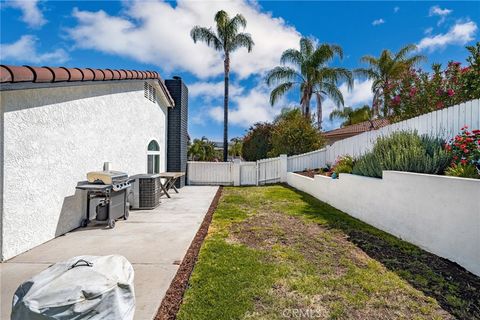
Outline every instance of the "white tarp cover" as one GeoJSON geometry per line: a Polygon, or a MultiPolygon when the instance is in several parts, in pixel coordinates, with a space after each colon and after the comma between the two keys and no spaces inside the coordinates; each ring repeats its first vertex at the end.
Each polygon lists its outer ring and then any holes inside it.
{"type": "Polygon", "coordinates": [[[14,294],[11,320],[71,319],[104,319],[108,320],[133,319],[135,307],[134,283],[134,271],[132,265],[125,257],[118,255],[111,255],[107,256],[78,256],[51,266],[22,284],[14,294]],[[89,267],[86,262],[92,263],[89,267]]]}

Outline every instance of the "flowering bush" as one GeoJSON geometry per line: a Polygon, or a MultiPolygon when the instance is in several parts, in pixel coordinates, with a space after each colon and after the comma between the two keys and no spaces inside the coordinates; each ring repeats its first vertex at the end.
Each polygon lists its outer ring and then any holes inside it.
{"type": "MultiPolygon", "coordinates": [[[[445,147],[446,151],[452,155],[452,162],[450,167],[455,168],[458,166],[465,167],[471,166],[472,167],[477,168],[477,175],[479,175],[478,170],[480,170],[480,130],[475,130],[469,131],[468,126],[464,126],[461,130],[461,133],[456,136],[452,139],[450,139],[449,143],[445,147]]],[[[456,172],[455,170],[451,171],[452,173],[456,172]]],[[[461,172],[460,167],[458,172],[461,172]]],[[[470,168],[463,168],[467,170],[470,168]]]]}
{"type": "Polygon", "coordinates": [[[354,163],[354,159],[350,156],[346,155],[348,156],[342,156],[338,157],[334,165],[332,166],[331,171],[331,172],[336,174],[331,177],[338,178],[339,173],[351,173],[353,168],[354,163]]]}
{"type": "Polygon", "coordinates": [[[467,58],[468,66],[462,66],[460,62],[454,61],[449,62],[446,68],[443,71],[440,64],[433,64],[431,74],[420,69],[408,68],[397,79],[391,80],[386,97],[387,101],[387,108],[383,112],[383,116],[391,118],[394,121],[400,121],[433,111],[474,99],[480,98],[480,42],[475,45],[467,48],[471,55],[467,58]]]}

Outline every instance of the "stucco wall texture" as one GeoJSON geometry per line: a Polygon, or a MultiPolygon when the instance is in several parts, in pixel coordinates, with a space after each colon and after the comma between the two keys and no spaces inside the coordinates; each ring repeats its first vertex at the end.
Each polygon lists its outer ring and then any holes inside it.
{"type": "Polygon", "coordinates": [[[339,180],[319,175],[313,179],[293,173],[286,174],[288,184],[317,198],[345,212],[350,215],[437,255],[458,263],[480,277],[480,202],[478,201],[480,193],[480,180],[392,171],[383,171],[383,179],[371,178],[348,174],[340,174],[339,180]]]}
{"type": "Polygon", "coordinates": [[[86,200],[84,193],[75,189],[78,183],[86,179],[86,172],[102,170],[104,162],[111,161],[113,170],[125,171],[130,175],[147,172],[147,145],[154,138],[161,147],[160,171],[165,171],[167,104],[157,87],[157,104],[144,97],[143,81],[128,81],[126,82],[51,88],[1,91],[1,111],[3,115],[4,145],[3,173],[2,258],[3,261],[78,227],[85,216],[86,200]]]}

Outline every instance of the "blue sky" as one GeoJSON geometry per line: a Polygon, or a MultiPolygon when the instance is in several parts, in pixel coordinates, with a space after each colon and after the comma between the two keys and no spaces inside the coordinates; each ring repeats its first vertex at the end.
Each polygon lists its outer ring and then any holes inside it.
{"type": "MultiPolygon", "coordinates": [[[[479,40],[480,2],[388,2],[317,2],[269,1],[263,2],[241,1],[180,1],[176,2],[146,1],[1,1],[1,43],[0,58],[2,64],[52,65],[56,66],[158,70],[165,79],[177,74],[183,78],[190,90],[190,111],[189,132],[192,137],[206,136],[219,142],[222,138],[223,65],[221,55],[201,43],[193,44],[188,32],[193,25],[213,26],[213,15],[222,8],[231,14],[242,13],[248,20],[247,30],[256,44],[250,55],[243,49],[232,55],[230,138],[243,135],[248,127],[255,122],[272,120],[283,107],[294,106],[299,95],[293,92],[273,107],[268,104],[269,89],[264,82],[265,72],[277,65],[281,52],[288,48],[297,48],[300,37],[309,36],[320,42],[335,43],[343,47],[345,56],[343,61],[333,61],[332,65],[340,65],[352,69],[360,66],[359,59],[364,54],[378,55],[382,49],[396,50],[407,43],[418,44],[420,52],[428,57],[428,61],[423,67],[428,69],[432,61],[445,64],[450,60],[464,61],[467,55],[464,45],[471,45],[479,40]]],[[[348,92],[345,85],[340,84],[347,106],[358,107],[371,102],[370,82],[364,79],[356,79],[354,91],[348,92]]],[[[338,126],[338,122],[328,122],[328,114],[335,106],[327,98],[324,114],[324,129],[331,129],[338,126]]]]}

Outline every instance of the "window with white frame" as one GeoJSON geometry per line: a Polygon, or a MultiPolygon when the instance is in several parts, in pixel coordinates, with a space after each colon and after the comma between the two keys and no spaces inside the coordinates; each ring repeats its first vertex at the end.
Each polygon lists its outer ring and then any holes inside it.
{"type": "Polygon", "coordinates": [[[150,174],[155,174],[160,172],[160,151],[159,144],[154,140],[153,140],[148,144],[147,157],[147,172],[150,174]]]}

